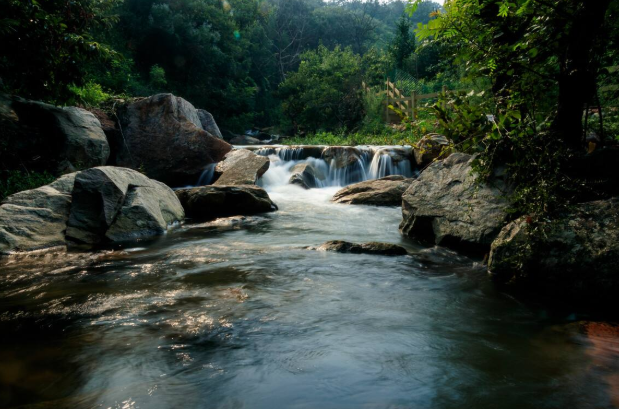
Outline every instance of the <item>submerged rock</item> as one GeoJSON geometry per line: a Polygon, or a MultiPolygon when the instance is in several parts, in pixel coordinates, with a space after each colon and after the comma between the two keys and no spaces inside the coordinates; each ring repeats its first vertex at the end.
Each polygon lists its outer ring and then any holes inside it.
{"type": "Polygon", "coordinates": [[[402,196],[406,190],[414,180],[398,175],[394,175],[378,179],[357,183],[346,187],[338,191],[334,196],[332,201],[337,203],[363,205],[386,206],[402,206],[402,196]]]}
{"type": "Polygon", "coordinates": [[[227,154],[222,162],[218,163],[215,169],[215,176],[216,180],[214,185],[224,186],[239,185],[248,185],[255,184],[260,177],[269,169],[270,163],[269,159],[263,156],[257,155],[250,151],[245,149],[232,150],[227,154]]]}
{"type": "Polygon", "coordinates": [[[246,135],[237,135],[230,140],[230,143],[234,145],[261,145],[265,143],[256,138],[246,135]]]}
{"type": "Polygon", "coordinates": [[[475,250],[487,251],[507,221],[506,209],[508,204],[504,196],[507,189],[503,180],[496,176],[493,186],[476,184],[476,177],[472,172],[471,163],[474,157],[461,153],[454,153],[446,159],[434,163],[424,170],[418,178],[414,180],[404,194],[402,205],[403,220],[400,226],[402,234],[431,241],[438,245],[475,250]]]}
{"type": "Polygon", "coordinates": [[[6,198],[0,206],[0,254],[6,254],[14,252],[30,251],[65,245],[65,232],[71,205],[71,193],[76,173],[63,176],[51,184],[35,189],[17,193],[6,198]]]}
{"type": "Polygon", "coordinates": [[[619,197],[580,204],[550,220],[535,222],[525,216],[505,226],[492,244],[488,267],[492,276],[499,281],[539,291],[559,297],[591,303],[610,303],[615,301],[619,288],[619,197]]]}
{"type": "Polygon", "coordinates": [[[291,171],[291,175],[289,179],[288,183],[296,185],[306,189],[314,188],[319,187],[319,181],[324,181],[326,177],[321,171],[317,169],[309,163],[301,163],[292,167],[291,171]]]}
{"type": "Polygon", "coordinates": [[[120,166],[141,170],[149,177],[171,185],[181,185],[195,182],[207,164],[219,162],[232,148],[228,143],[204,130],[197,111],[188,101],[170,94],[160,94],[139,100],[126,106],[120,112],[123,135],[123,140],[115,144],[120,148],[115,157],[115,163],[120,166]]]}
{"type": "Polygon", "coordinates": [[[7,156],[3,155],[3,166],[16,168],[23,165],[29,169],[44,170],[59,175],[94,166],[105,165],[110,154],[109,144],[99,121],[92,113],[78,107],[58,107],[40,102],[27,100],[19,97],[0,96],[0,133],[8,151],[7,156]],[[10,163],[10,157],[18,158],[20,163],[10,163]]]}
{"type": "Polygon", "coordinates": [[[203,129],[211,135],[216,137],[220,139],[224,139],[221,132],[212,114],[207,111],[202,109],[197,110],[199,120],[203,129]]]}
{"type": "Polygon", "coordinates": [[[114,167],[99,167],[80,172],[75,177],[70,214],[67,225],[66,238],[74,241],[91,244],[107,241],[118,241],[151,236],[164,233],[172,223],[183,221],[184,211],[174,192],[164,184],[150,179],[143,175],[130,169],[114,167]]]}
{"type": "Polygon", "coordinates": [[[221,217],[243,215],[252,215],[260,213],[272,212],[278,209],[276,205],[272,202],[266,191],[261,188],[254,185],[236,186],[216,186],[212,185],[187,189],[181,189],[176,191],[177,196],[185,210],[187,216],[197,220],[209,220],[221,217]]]}
{"type": "Polygon", "coordinates": [[[419,167],[424,168],[430,164],[435,160],[442,156],[444,159],[448,154],[449,156],[450,142],[445,136],[438,134],[432,133],[423,137],[420,141],[416,143],[413,149],[415,161],[419,167]]]}
{"type": "Polygon", "coordinates": [[[329,241],[315,249],[319,251],[330,251],[342,253],[367,254],[394,256],[404,255],[408,254],[405,248],[394,244],[377,242],[371,242],[360,244],[337,240],[329,241]]]}

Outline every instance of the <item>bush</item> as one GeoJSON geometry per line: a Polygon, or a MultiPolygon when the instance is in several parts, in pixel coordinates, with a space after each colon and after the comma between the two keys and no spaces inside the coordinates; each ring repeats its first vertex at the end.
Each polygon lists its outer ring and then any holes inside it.
{"type": "Polygon", "coordinates": [[[47,172],[40,173],[38,172],[25,172],[14,170],[10,171],[4,171],[0,174],[3,176],[0,179],[0,200],[3,200],[7,197],[15,193],[26,190],[34,189],[53,182],[56,178],[47,172]]]}
{"type": "Polygon", "coordinates": [[[87,82],[84,86],[80,87],[73,85],[69,86],[70,91],[74,95],[72,103],[84,105],[88,107],[97,107],[110,98],[112,98],[110,94],[104,92],[100,84],[93,82],[87,82]]]}

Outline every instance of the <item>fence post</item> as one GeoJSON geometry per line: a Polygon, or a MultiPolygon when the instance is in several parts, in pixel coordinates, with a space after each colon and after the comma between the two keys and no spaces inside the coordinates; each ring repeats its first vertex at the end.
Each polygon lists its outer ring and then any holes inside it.
{"type": "Polygon", "coordinates": [[[385,113],[386,117],[386,123],[388,124],[390,123],[389,118],[389,85],[390,81],[388,76],[387,78],[386,85],[386,108],[385,113]]]}
{"type": "Polygon", "coordinates": [[[413,90],[411,99],[412,105],[411,103],[412,115],[413,121],[416,121],[417,117],[417,103],[416,92],[417,91],[413,90]]]}
{"type": "Polygon", "coordinates": [[[444,98],[443,106],[443,110],[446,110],[447,108],[447,99],[446,101],[447,93],[447,88],[444,84],[442,87],[442,92],[445,99],[444,98]]]}

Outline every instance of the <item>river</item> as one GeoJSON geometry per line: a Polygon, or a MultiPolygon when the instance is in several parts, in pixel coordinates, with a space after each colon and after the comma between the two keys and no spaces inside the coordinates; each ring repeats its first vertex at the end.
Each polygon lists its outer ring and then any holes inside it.
{"type": "Polygon", "coordinates": [[[539,302],[521,300],[492,286],[480,261],[440,248],[427,248],[399,235],[400,209],[340,205],[329,202],[337,186],[306,190],[280,182],[290,164],[283,162],[268,171],[262,182],[280,211],[264,215],[183,226],[157,239],[86,251],[14,257],[0,261],[0,407],[51,408],[555,408],[619,408],[619,330],[607,322],[582,322],[591,318],[577,311],[555,310],[539,302]],[[393,257],[319,252],[304,248],[332,240],[395,242],[409,249],[409,256],[393,257]]]}

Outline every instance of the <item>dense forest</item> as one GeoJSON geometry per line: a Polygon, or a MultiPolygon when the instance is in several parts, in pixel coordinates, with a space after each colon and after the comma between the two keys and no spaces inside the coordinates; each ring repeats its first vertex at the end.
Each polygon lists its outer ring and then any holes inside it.
{"type": "MultiPolygon", "coordinates": [[[[362,106],[356,102],[363,77],[369,84],[379,84],[394,67],[414,69],[420,78],[432,78],[437,72],[439,61],[437,50],[426,51],[413,58],[415,43],[412,27],[429,21],[431,13],[441,7],[436,3],[426,2],[411,16],[406,14],[406,2],[352,1],[327,2],[319,0],[198,0],[54,1],[7,1],[0,24],[1,46],[0,75],[5,90],[11,93],[61,104],[99,105],[111,96],[122,97],[145,96],[160,92],[172,92],[213,113],[223,126],[239,133],[253,126],[291,125],[298,113],[297,102],[318,98],[314,105],[324,108],[323,102],[329,100],[328,112],[341,103],[348,103],[346,118],[335,118],[327,112],[321,115],[329,117],[322,128],[331,129],[340,126],[353,128],[359,124],[362,106]],[[320,95],[308,95],[307,91],[317,85],[325,86],[320,95]],[[312,78],[302,74],[307,69],[312,71],[312,78]],[[344,77],[345,85],[333,79],[344,77]],[[316,64],[325,65],[319,72],[316,64]],[[320,83],[327,78],[330,84],[320,83]]],[[[301,120],[300,125],[316,131],[317,125],[301,120]]],[[[311,107],[307,107],[303,116],[312,116],[311,107]]]]}

